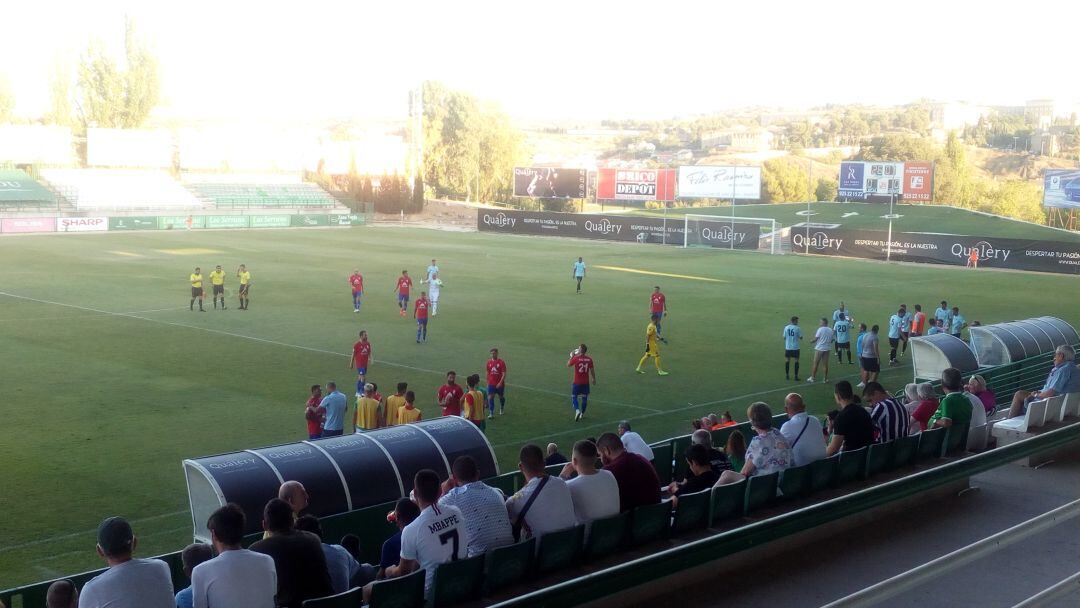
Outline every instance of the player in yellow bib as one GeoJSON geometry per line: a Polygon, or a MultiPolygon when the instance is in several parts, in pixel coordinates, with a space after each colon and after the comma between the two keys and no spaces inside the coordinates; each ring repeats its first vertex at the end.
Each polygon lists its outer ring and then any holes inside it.
{"type": "Polygon", "coordinates": [[[400,408],[405,405],[405,395],[407,388],[407,383],[403,382],[398,382],[396,393],[389,395],[386,399],[386,419],[387,426],[391,426],[399,424],[398,415],[400,408]]]}
{"type": "Polygon", "coordinates": [[[210,274],[210,279],[212,286],[212,297],[214,308],[218,309],[218,301],[220,300],[222,310],[226,309],[224,297],[224,290],[225,274],[220,265],[217,265],[215,269],[210,274]]]}
{"type": "Polygon", "coordinates": [[[482,431],[486,429],[485,411],[486,397],[483,391],[477,388],[480,378],[479,374],[474,374],[467,377],[467,384],[468,390],[462,398],[461,402],[462,406],[463,417],[471,421],[482,431]]]}
{"type": "Polygon", "coordinates": [[[203,276],[199,267],[196,267],[189,277],[189,281],[191,286],[191,300],[189,304],[189,310],[194,310],[194,304],[197,299],[199,303],[199,310],[205,312],[203,305],[204,294],[203,289],[203,276]]]}
{"type": "Polygon", "coordinates": [[[405,400],[405,405],[399,408],[397,416],[398,424],[408,424],[417,422],[422,419],[421,411],[415,407],[415,393],[411,390],[405,392],[404,398],[405,400]]]}
{"type": "Polygon", "coordinates": [[[370,382],[364,386],[364,394],[358,399],[355,417],[355,426],[357,432],[361,432],[373,430],[380,428],[382,422],[383,414],[380,402],[375,397],[375,388],[370,382]]]}
{"type": "Polygon", "coordinates": [[[242,310],[247,310],[249,305],[249,295],[251,280],[251,273],[247,270],[245,265],[241,264],[238,268],[236,275],[239,281],[239,300],[240,304],[239,308],[242,310]]]}
{"type": "Polygon", "coordinates": [[[658,375],[663,376],[669,375],[662,368],[659,350],[655,316],[651,318],[646,330],[646,349],[644,354],[637,365],[636,372],[640,374],[645,373],[642,367],[651,356],[657,369],[658,375]]]}

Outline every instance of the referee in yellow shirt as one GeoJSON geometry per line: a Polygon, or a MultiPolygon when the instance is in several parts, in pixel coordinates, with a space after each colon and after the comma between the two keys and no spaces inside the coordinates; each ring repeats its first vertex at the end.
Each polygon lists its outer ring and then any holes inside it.
{"type": "Polygon", "coordinates": [[[215,269],[210,274],[210,278],[212,285],[212,296],[214,308],[218,309],[218,302],[220,298],[221,310],[226,310],[224,295],[224,290],[225,274],[220,265],[217,265],[215,269]]]}
{"type": "Polygon", "coordinates": [[[249,305],[249,295],[251,280],[251,273],[247,270],[245,265],[243,263],[238,267],[236,275],[239,281],[239,298],[240,304],[239,308],[242,310],[247,310],[249,305]]]}
{"type": "Polygon", "coordinates": [[[199,304],[199,310],[205,312],[203,305],[204,294],[203,287],[203,276],[199,267],[196,267],[190,275],[189,279],[191,286],[191,300],[189,304],[189,310],[194,310],[194,304],[197,298],[199,304]]]}

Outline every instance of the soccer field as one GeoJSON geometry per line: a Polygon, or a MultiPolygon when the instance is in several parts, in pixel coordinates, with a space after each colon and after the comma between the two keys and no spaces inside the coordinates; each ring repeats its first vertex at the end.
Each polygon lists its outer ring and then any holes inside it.
{"type": "MultiPolygon", "coordinates": [[[[93,529],[108,514],[132,518],[143,556],[180,549],[190,538],[191,525],[180,462],[185,458],[306,439],[302,410],[309,385],[336,379],[349,395],[356,380],[347,356],[359,328],[368,330],[375,350],[369,377],[387,395],[397,381],[408,381],[426,418],[437,415],[434,396],[446,370],[481,374],[490,347],[498,346],[509,367],[507,414],[489,422],[488,432],[503,471],[515,469],[517,450],[523,443],[557,441],[566,453],[574,440],[614,429],[617,420],[628,418],[649,442],[688,432],[690,418],[729,409],[741,420],[750,401],[765,400],[778,414],[784,393],[797,389],[818,414],[832,408],[831,387],[784,381],[781,330],[791,315],[799,315],[808,339],[817,323],[844,299],[858,321],[883,324],[901,301],[931,310],[944,298],[982,323],[1047,314],[1078,324],[1076,277],[708,250],[399,228],[358,228],[326,230],[180,232],[31,236],[0,239],[0,305],[3,438],[0,447],[4,484],[0,506],[11,524],[0,535],[0,589],[98,566],[93,529]],[[415,344],[415,322],[398,316],[393,287],[402,268],[419,280],[431,258],[437,258],[445,284],[427,344],[415,344]],[[231,276],[239,263],[246,263],[253,276],[250,311],[237,310],[235,279],[229,281],[228,311],[189,312],[188,274],[197,265],[206,273],[220,263],[231,276]],[[651,286],[662,286],[670,308],[662,353],[669,377],[633,373],[643,347],[651,286]],[[588,343],[599,376],[585,421],[574,423],[569,402],[568,352],[580,342],[588,343]],[[354,267],[365,275],[366,294],[361,314],[353,314],[347,278],[354,267]],[[570,262],[580,254],[589,268],[582,295],[575,295],[570,262]]],[[[881,374],[889,390],[911,378],[910,363],[881,374]]],[[[835,366],[832,378],[853,377],[856,366],[835,366]]],[[[809,373],[810,340],[803,345],[803,377],[809,373]]]]}

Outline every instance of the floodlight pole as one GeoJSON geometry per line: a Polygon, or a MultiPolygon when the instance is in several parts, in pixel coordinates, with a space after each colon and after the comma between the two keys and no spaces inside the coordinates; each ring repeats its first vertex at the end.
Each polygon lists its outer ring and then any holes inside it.
{"type": "Polygon", "coordinates": [[[895,194],[891,193],[890,194],[889,220],[887,238],[886,261],[889,261],[891,257],[891,242],[892,234],[893,212],[893,207],[895,199],[895,194]]]}

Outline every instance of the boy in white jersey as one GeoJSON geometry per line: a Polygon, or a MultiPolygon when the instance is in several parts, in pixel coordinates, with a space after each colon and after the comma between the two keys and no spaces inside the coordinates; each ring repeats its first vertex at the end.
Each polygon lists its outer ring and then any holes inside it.
{"type": "Polygon", "coordinates": [[[798,316],[793,316],[790,320],[790,324],[786,325],[783,330],[782,334],[785,344],[785,378],[790,380],[790,365],[792,360],[794,360],[794,365],[795,381],[798,381],[799,371],[799,343],[803,336],[801,330],[798,326],[798,316]]]}
{"type": "MultiPolygon", "coordinates": [[[[430,285],[428,292],[429,299],[431,303],[431,315],[436,317],[438,307],[439,299],[443,282],[439,277],[437,271],[430,275],[430,279],[427,281],[430,285]]],[[[425,281],[421,280],[422,285],[425,281]]]]}
{"type": "MultiPolygon", "coordinates": [[[[421,511],[420,515],[402,530],[401,539],[400,560],[398,565],[387,568],[385,574],[387,579],[409,574],[419,569],[425,569],[425,596],[430,599],[434,574],[438,565],[467,557],[468,538],[462,512],[456,506],[439,506],[437,502],[440,492],[440,482],[437,474],[428,468],[415,473],[413,494],[421,511]]],[[[363,594],[365,603],[370,601],[372,584],[364,587],[363,594]]]]}

